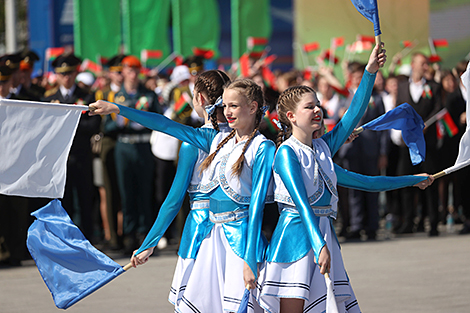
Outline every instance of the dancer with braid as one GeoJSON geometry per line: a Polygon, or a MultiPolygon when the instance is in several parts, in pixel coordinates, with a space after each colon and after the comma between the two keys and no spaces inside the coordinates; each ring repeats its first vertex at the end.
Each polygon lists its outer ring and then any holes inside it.
{"type": "Polygon", "coordinates": [[[269,312],[324,312],[326,304],[326,287],[323,275],[328,272],[335,286],[336,301],[341,312],[351,312],[360,311],[344,267],[339,246],[331,224],[331,219],[336,217],[338,196],[336,189],[337,180],[334,170],[332,157],[348,138],[367,107],[378,69],[383,66],[386,58],[385,51],[380,52],[377,45],[372,52],[360,85],[348,110],[333,130],[318,139],[314,139],[313,135],[322,125],[323,117],[315,91],[308,86],[297,86],[289,88],[280,95],[278,102],[278,112],[281,129],[278,138],[278,149],[274,162],[275,199],[279,206],[280,216],[267,251],[266,266],[261,277],[262,292],[260,298],[260,304],[269,312]]]}
{"type": "MultiPolygon", "coordinates": [[[[191,208],[186,219],[178,252],[178,260],[168,300],[176,307],[181,299],[201,243],[210,230],[209,211],[207,205],[208,195],[199,191],[201,177],[199,169],[201,163],[207,157],[207,153],[187,143],[182,143],[180,150],[176,174],[171,189],[160,209],[156,221],[139,249],[134,252],[131,258],[131,262],[134,267],[145,264],[165,232],[178,213],[183,203],[186,191],[189,192],[191,208]]],[[[230,83],[230,79],[224,72],[217,70],[210,70],[200,74],[195,82],[193,101],[193,106],[198,115],[205,120],[204,128],[211,128],[223,132],[231,131],[223,114],[222,101],[223,87],[230,83]]]]}
{"type": "MultiPolygon", "coordinates": [[[[258,132],[259,124],[264,114],[263,106],[264,100],[261,88],[251,80],[244,79],[235,81],[224,89],[223,97],[224,113],[230,126],[233,130],[227,133],[205,128],[196,129],[172,121],[161,115],[134,110],[108,102],[100,101],[90,105],[92,110],[91,115],[117,113],[154,130],[166,133],[190,144],[210,154],[201,165],[202,177],[198,187],[200,192],[206,193],[209,200],[203,204],[209,206],[210,231],[202,242],[184,293],[177,308],[178,312],[210,312],[237,311],[247,284],[254,289],[258,271],[258,263],[262,261],[267,243],[261,232],[261,227],[264,203],[271,197],[267,196],[272,175],[272,164],[274,157],[275,145],[258,132]]],[[[249,312],[261,310],[257,302],[250,299],[249,312]]]]}

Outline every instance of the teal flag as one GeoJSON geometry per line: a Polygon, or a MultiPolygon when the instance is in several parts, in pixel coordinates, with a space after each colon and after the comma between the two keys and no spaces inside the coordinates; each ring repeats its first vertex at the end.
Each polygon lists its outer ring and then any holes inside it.
{"type": "Polygon", "coordinates": [[[247,41],[248,37],[254,37],[269,38],[271,36],[272,24],[270,13],[270,0],[232,0],[231,3],[232,37],[232,60],[238,60],[247,50],[247,41]]]}
{"type": "Polygon", "coordinates": [[[99,63],[98,56],[110,57],[118,53],[121,43],[121,23],[120,2],[113,0],[88,1],[86,0],[74,0],[74,52],[83,59],[87,58],[95,62],[99,63]]]}
{"type": "Polygon", "coordinates": [[[206,0],[202,1],[186,0],[172,0],[173,35],[174,51],[185,57],[193,54],[193,48],[200,48],[214,51],[214,55],[218,56],[218,47],[220,39],[220,21],[218,4],[216,0],[206,0]]]}
{"type": "Polygon", "coordinates": [[[147,65],[157,65],[166,57],[170,54],[169,26],[170,14],[170,0],[122,0],[123,28],[123,36],[126,53],[134,55],[140,58],[142,50],[159,50],[163,53],[160,58],[148,59],[147,65]]]}

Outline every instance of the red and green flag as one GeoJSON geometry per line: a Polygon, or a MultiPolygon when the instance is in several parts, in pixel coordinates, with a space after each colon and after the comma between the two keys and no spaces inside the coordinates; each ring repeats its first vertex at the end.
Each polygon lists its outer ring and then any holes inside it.
{"type": "Polygon", "coordinates": [[[261,71],[262,76],[265,84],[269,87],[275,90],[277,90],[276,81],[276,77],[272,71],[266,66],[262,66],[261,71]]]}
{"type": "Polygon", "coordinates": [[[435,54],[431,54],[433,55],[430,55],[428,59],[430,63],[435,63],[442,62],[442,58],[439,55],[435,54]]]}
{"type": "Polygon", "coordinates": [[[412,48],[414,45],[412,41],[408,40],[403,40],[405,41],[401,41],[400,44],[402,48],[412,48]]]}
{"type": "Polygon", "coordinates": [[[331,48],[334,49],[338,49],[344,47],[344,37],[333,37],[331,41],[331,48]]]}
{"type": "Polygon", "coordinates": [[[330,119],[326,118],[325,120],[324,118],[325,132],[325,133],[330,132],[336,125],[335,121],[334,119],[330,119]]]}
{"type": "Polygon", "coordinates": [[[356,37],[356,41],[366,42],[370,42],[371,44],[375,44],[375,38],[374,36],[362,35],[357,35],[356,37]]]}
{"type": "Polygon", "coordinates": [[[160,50],[152,50],[145,49],[141,50],[140,58],[141,60],[144,64],[147,63],[147,60],[152,59],[158,59],[162,58],[163,54],[164,53],[160,50]]]}
{"type": "Polygon", "coordinates": [[[449,48],[447,39],[435,39],[433,40],[433,44],[435,48],[435,49],[440,50],[448,50],[448,48],[449,48]]]}
{"type": "Polygon", "coordinates": [[[250,64],[249,55],[248,53],[244,53],[239,59],[238,74],[243,77],[247,77],[249,76],[250,68],[250,64]]]}
{"type": "Polygon", "coordinates": [[[85,59],[81,64],[80,67],[80,71],[88,71],[92,73],[96,76],[97,76],[101,73],[103,69],[102,66],[94,62],[89,59],[85,59]]]}
{"type": "Polygon", "coordinates": [[[192,101],[191,98],[187,92],[183,92],[179,98],[179,99],[176,100],[174,104],[174,111],[177,115],[181,114],[190,103],[192,101]]]}
{"type": "Polygon", "coordinates": [[[277,124],[279,121],[278,115],[276,111],[271,113],[269,110],[268,110],[263,118],[267,125],[269,130],[273,133],[277,133],[279,130],[277,124]]]}
{"type": "Polygon", "coordinates": [[[56,59],[57,57],[65,52],[65,48],[63,47],[51,47],[46,49],[46,60],[52,61],[56,59]]]}
{"type": "Polygon", "coordinates": [[[443,126],[441,127],[438,126],[438,131],[440,131],[445,130],[450,138],[458,134],[459,130],[452,118],[452,117],[449,112],[446,112],[441,118],[441,119],[437,121],[443,126]]]}
{"type": "Polygon", "coordinates": [[[303,50],[308,54],[319,50],[320,48],[320,44],[317,42],[311,42],[303,45],[303,50]]]}
{"type": "Polygon", "coordinates": [[[250,51],[260,51],[264,50],[268,43],[268,38],[264,37],[251,37],[251,36],[247,38],[247,49],[250,51]]]}
{"type": "Polygon", "coordinates": [[[215,54],[214,50],[210,49],[199,48],[197,47],[193,47],[193,53],[195,56],[199,56],[204,58],[205,59],[212,59],[215,55],[215,54]]]}

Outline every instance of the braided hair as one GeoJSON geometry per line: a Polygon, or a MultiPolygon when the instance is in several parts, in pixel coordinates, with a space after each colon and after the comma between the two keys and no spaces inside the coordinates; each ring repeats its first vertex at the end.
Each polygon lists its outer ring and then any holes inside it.
{"type": "Polygon", "coordinates": [[[310,87],[302,85],[290,87],[281,93],[278,100],[277,107],[278,117],[281,127],[278,133],[276,144],[277,148],[286,140],[292,135],[292,125],[290,121],[287,117],[287,112],[289,111],[294,112],[296,109],[299,102],[304,94],[311,93],[316,94],[314,90],[310,87]]]}
{"type": "MultiPolygon", "coordinates": [[[[209,104],[215,104],[218,98],[222,96],[224,86],[231,81],[225,72],[218,70],[209,70],[199,74],[195,82],[194,89],[195,92],[204,93],[208,98],[209,104]]],[[[217,120],[217,110],[214,110],[214,113],[209,116],[211,122],[214,128],[219,131],[217,120]]]]}
{"type": "MultiPolygon", "coordinates": [[[[258,132],[260,123],[263,117],[262,107],[264,106],[264,99],[262,89],[253,81],[249,79],[239,79],[229,84],[225,89],[235,90],[245,97],[248,103],[256,101],[258,106],[256,112],[255,127],[245,144],[243,148],[242,153],[232,167],[232,171],[233,175],[240,176],[243,168],[244,159],[245,159],[244,155],[249,145],[258,132]]],[[[228,136],[219,143],[215,151],[206,158],[201,165],[201,172],[209,167],[215,157],[219,151],[229,140],[235,136],[237,130],[233,129],[228,136]]]]}

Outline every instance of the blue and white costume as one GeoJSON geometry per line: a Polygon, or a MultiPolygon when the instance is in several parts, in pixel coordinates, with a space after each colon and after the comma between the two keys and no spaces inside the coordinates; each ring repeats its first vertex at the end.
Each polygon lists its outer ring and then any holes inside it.
{"type": "MultiPolygon", "coordinates": [[[[237,311],[244,292],[243,269],[244,261],[248,264],[256,277],[258,269],[258,263],[264,261],[264,254],[267,243],[261,232],[261,227],[264,204],[269,198],[268,192],[272,174],[272,166],[275,150],[274,143],[258,133],[247,148],[244,155],[245,159],[240,177],[232,175],[231,167],[241,154],[245,141],[237,143],[235,137],[230,139],[219,151],[209,167],[203,174],[197,190],[206,194],[209,199],[198,203],[202,206],[209,204],[210,231],[201,244],[182,298],[175,310],[182,312],[210,312],[237,311]]],[[[214,152],[217,146],[228,134],[205,128],[197,129],[174,122],[161,115],[138,111],[119,106],[120,114],[149,128],[166,133],[192,145],[208,153],[214,152]]],[[[250,312],[260,306],[251,298],[249,306],[250,312]]]]}
{"type": "MultiPolygon", "coordinates": [[[[169,301],[176,306],[181,298],[185,288],[201,243],[202,241],[210,231],[212,225],[209,219],[209,210],[206,204],[208,199],[207,194],[201,193],[194,187],[198,185],[201,179],[199,167],[208,154],[187,143],[182,143],[180,150],[176,174],[171,188],[164,202],[160,208],[158,216],[152,228],[147,235],[136,255],[151,247],[155,247],[178,213],[183,203],[186,192],[189,190],[191,209],[187,216],[178,253],[179,256],[169,296],[169,301]]],[[[231,132],[227,123],[220,123],[218,129],[222,132],[231,132]]],[[[202,128],[212,128],[212,124],[205,124],[202,128]]]]}
{"type": "Polygon", "coordinates": [[[262,290],[259,302],[269,312],[279,312],[280,298],[297,298],[304,299],[304,312],[324,312],[326,304],[326,287],[324,278],[314,260],[318,258],[322,248],[327,244],[331,258],[330,276],[335,286],[335,294],[340,312],[360,312],[359,308],[343,264],[340,248],[331,224],[331,219],[336,217],[338,196],[336,189],[337,179],[332,158],[354,129],[367,107],[375,79],[375,75],[365,71],[360,85],[348,110],[332,131],[313,141],[313,149],[305,145],[292,136],[281,145],[276,154],[274,163],[275,199],[279,204],[280,217],[267,251],[266,266],[260,278],[262,290]]]}

